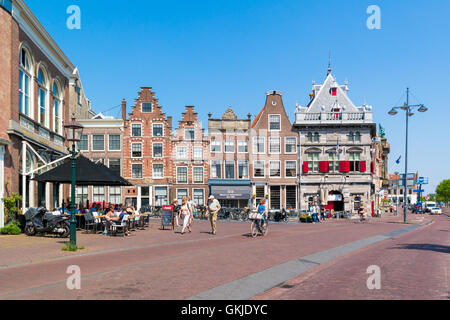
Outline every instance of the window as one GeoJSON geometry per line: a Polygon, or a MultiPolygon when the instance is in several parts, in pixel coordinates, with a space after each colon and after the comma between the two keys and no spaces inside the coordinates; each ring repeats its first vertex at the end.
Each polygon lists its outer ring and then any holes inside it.
{"type": "Polygon", "coordinates": [[[121,194],[121,189],[119,186],[115,186],[113,187],[109,187],[109,202],[114,204],[118,204],[122,203],[121,194]]]}
{"type": "Polygon", "coordinates": [[[142,125],[140,124],[132,124],[132,137],[141,137],[142,135],[142,125]]]}
{"type": "Polygon", "coordinates": [[[285,166],[285,173],[286,177],[296,177],[297,175],[297,162],[295,161],[286,161],[285,166]]]}
{"type": "Polygon", "coordinates": [[[219,140],[212,140],[211,143],[211,152],[219,152],[220,154],[221,150],[221,141],[219,140]]]}
{"type": "Polygon", "coordinates": [[[212,178],[216,178],[221,179],[222,177],[222,166],[221,161],[211,161],[211,176],[212,178]]]}
{"type": "Polygon", "coordinates": [[[188,168],[186,167],[177,167],[177,183],[181,184],[182,183],[187,184],[188,182],[188,168]]]}
{"type": "Polygon", "coordinates": [[[104,135],[93,135],[93,143],[92,150],[95,151],[104,151],[104,135]]]}
{"type": "Polygon", "coordinates": [[[248,153],[248,141],[244,140],[242,141],[238,141],[238,153],[248,153]]]}
{"type": "Polygon", "coordinates": [[[340,171],[339,160],[339,155],[336,153],[329,153],[328,157],[329,165],[329,171],[332,172],[338,172],[340,171]]]}
{"type": "Polygon", "coordinates": [[[75,200],[76,198],[76,204],[81,204],[85,205],[86,202],[89,198],[89,192],[88,186],[77,186],[76,189],[76,195],[75,200]]]}
{"type": "Polygon", "coordinates": [[[241,179],[248,179],[248,161],[238,161],[238,178],[241,179]]]}
{"type": "Polygon", "coordinates": [[[297,198],[296,190],[296,186],[286,186],[286,208],[287,210],[296,208],[297,198]]]}
{"type": "Polygon", "coordinates": [[[314,142],[319,142],[320,141],[320,137],[318,132],[315,132],[314,135],[314,142]]]}
{"type": "Polygon", "coordinates": [[[285,152],[288,153],[296,153],[296,137],[286,137],[285,140],[285,152]]]}
{"type": "Polygon", "coordinates": [[[152,103],[142,103],[142,112],[147,113],[151,113],[152,111],[152,103]]]}
{"type": "Polygon", "coordinates": [[[142,164],[132,164],[132,179],[142,179],[143,175],[142,168],[142,164]]]}
{"type": "Polygon", "coordinates": [[[281,209],[281,193],[280,191],[281,187],[279,186],[270,186],[270,208],[273,209],[281,209]]]}
{"type": "Polygon", "coordinates": [[[254,164],[254,177],[264,177],[265,175],[265,170],[264,165],[265,167],[265,162],[263,161],[255,161],[254,164]]]}
{"type": "Polygon", "coordinates": [[[121,176],[121,164],[120,159],[109,159],[109,167],[116,175],[121,176]]]}
{"type": "Polygon", "coordinates": [[[281,165],[280,161],[270,161],[270,177],[281,177],[281,165]]]}
{"type": "Polygon", "coordinates": [[[315,153],[313,154],[308,154],[308,172],[317,173],[319,172],[319,154],[315,153]]]}
{"type": "Polygon", "coordinates": [[[168,194],[167,189],[166,187],[155,187],[155,205],[157,206],[161,206],[166,205],[168,204],[168,200],[167,195],[168,194]]]}
{"type": "Polygon", "coordinates": [[[337,96],[337,87],[332,87],[334,88],[331,88],[330,92],[332,96],[337,96]]]}
{"type": "Polygon", "coordinates": [[[270,137],[269,140],[269,153],[272,154],[280,154],[281,152],[281,146],[280,137],[270,137]]]}
{"type": "Polygon", "coordinates": [[[61,100],[61,91],[59,83],[55,80],[53,84],[53,91],[52,89],[53,97],[53,127],[54,131],[58,134],[62,134],[62,124],[61,120],[62,114],[61,109],[62,105],[61,100]]]}
{"type": "Polygon", "coordinates": [[[312,142],[313,141],[313,137],[311,132],[308,132],[307,135],[307,142],[312,142]]]}
{"type": "Polygon", "coordinates": [[[38,71],[38,83],[39,89],[38,94],[39,116],[39,123],[43,126],[47,126],[47,108],[48,110],[47,103],[47,99],[48,83],[47,74],[41,66],[38,71]]]}
{"type": "Polygon", "coordinates": [[[103,186],[94,186],[93,189],[93,202],[100,202],[105,201],[105,187],[103,186]]]}
{"type": "Polygon", "coordinates": [[[348,136],[348,140],[350,141],[354,141],[354,133],[352,132],[350,132],[348,136]]]}
{"type": "Polygon", "coordinates": [[[280,115],[269,115],[269,125],[270,131],[279,131],[281,127],[280,122],[281,122],[281,118],[280,115]]]}
{"type": "Polygon", "coordinates": [[[187,140],[191,140],[189,141],[195,140],[195,132],[194,128],[185,128],[185,139],[187,140]]]}
{"type": "Polygon", "coordinates": [[[194,167],[193,170],[193,182],[196,183],[203,183],[203,167],[194,167]]]}
{"type": "Polygon", "coordinates": [[[187,159],[187,147],[177,147],[177,159],[187,159]]]}
{"type": "Polygon", "coordinates": [[[265,153],[265,138],[263,137],[254,137],[253,140],[253,152],[254,154],[258,154],[265,153]]]}
{"type": "Polygon", "coordinates": [[[224,149],[225,153],[234,153],[235,151],[235,142],[232,140],[225,140],[224,143],[224,149]]]}
{"type": "Polygon", "coordinates": [[[153,164],[153,179],[163,179],[164,177],[163,164],[153,164]]]}
{"type": "Polygon", "coordinates": [[[141,158],[142,156],[142,143],[132,143],[132,158],[141,158]]]}
{"type": "Polygon", "coordinates": [[[163,144],[161,143],[153,143],[153,153],[152,153],[154,158],[162,158],[163,156],[163,144]]]}
{"type": "Polygon", "coordinates": [[[235,177],[235,162],[233,161],[225,161],[225,179],[234,179],[235,177]]]}
{"type": "Polygon", "coordinates": [[[102,158],[93,158],[92,161],[93,162],[97,164],[104,164],[104,159],[102,158]]]}
{"type": "Polygon", "coordinates": [[[20,54],[19,87],[19,112],[26,114],[28,116],[32,117],[31,113],[30,102],[30,90],[32,74],[32,70],[31,59],[28,51],[21,47],[20,54]]]}
{"type": "Polygon", "coordinates": [[[88,135],[81,135],[81,139],[78,143],[77,141],[78,149],[78,150],[83,151],[88,151],[88,135]]]}
{"type": "Polygon", "coordinates": [[[121,149],[120,143],[121,139],[121,136],[119,135],[109,135],[109,151],[120,151],[121,149]]]}
{"type": "Polygon", "coordinates": [[[203,160],[203,147],[194,147],[193,150],[194,156],[194,160],[203,160]]]}
{"type": "Polygon", "coordinates": [[[177,199],[179,204],[183,204],[183,198],[187,198],[188,196],[188,190],[186,189],[177,189],[177,199]]]}
{"type": "Polygon", "coordinates": [[[153,137],[159,137],[163,136],[163,125],[161,124],[153,124],[153,137]]]}
{"type": "Polygon", "coordinates": [[[350,167],[350,172],[359,172],[360,170],[360,153],[349,153],[350,167]]]}
{"type": "Polygon", "coordinates": [[[356,132],[355,135],[355,140],[356,142],[360,142],[361,140],[361,136],[360,132],[356,132]]]}
{"type": "Polygon", "coordinates": [[[265,187],[263,186],[256,186],[255,191],[256,199],[256,203],[259,203],[261,199],[265,199],[265,187]]]}
{"type": "Polygon", "coordinates": [[[142,186],[141,189],[141,207],[144,207],[149,205],[150,201],[149,197],[150,195],[150,187],[142,186]]]}
{"type": "Polygon", "coordinates": [[[193,199],[196,204],[200,206],[203,206],[204,204],[204,190],[202,189],[194,189],[193,194],[193,199]]]}

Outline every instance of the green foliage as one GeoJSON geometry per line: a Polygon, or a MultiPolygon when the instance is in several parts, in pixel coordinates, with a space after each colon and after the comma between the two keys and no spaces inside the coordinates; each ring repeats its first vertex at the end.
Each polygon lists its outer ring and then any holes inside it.
{"type": "Polygon", "coordinates": [[[18,203],[22,200],[22,196],[16,193],[13,193],[9,196],[4,198],[4,203],[5,213],[6,217],[7,215],[8,221],[12,221],[14,218],[15,214],[17,214],[19,210],[18,205],[17,207],[18,203]]]}
{"type": "Polygon", "coordinates": [[[437,201],[444,201],[447,203],[448,203],[450,196],[450,179],[445,179],[447,180],[444,180],[438,185],[436,189],[437,201]]]}
{"type": "Polygon", "coordinates": [[[62,249],[62,251],[69,251],[74,252],[76,251],[86,249],[83,246],[79,247],[75,245],[74,246],[71,242],[67,242],[62,249]]]}
{"type": "Polygon", "coordinates": [[[382,199],[381,202],[387,204],[387,203],[391,203],[391,199],[387,198],[386,199],[382,199]]]}
{"type": "Polygon", "coordinates": [[[4,227],[0,229],[0,233],[4,235],[16,235],[21,234],[21,230],[19,226],[18,226],[14,223],[10,223],[4,227]]]}

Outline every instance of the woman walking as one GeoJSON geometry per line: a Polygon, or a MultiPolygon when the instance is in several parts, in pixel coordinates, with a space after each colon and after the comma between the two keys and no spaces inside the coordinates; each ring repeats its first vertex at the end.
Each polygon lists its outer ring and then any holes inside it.
{"type": "Polygon", "coordinates": [[[191,231],[190,222],[190,210],[189,210],[186,197],[184,197],[182,201],[183,201],[183,205],[181,207],[180,214],[183,221],[183,227],[181,233],[183,235],[186,228],[187,228],[189,232],[193,232],[191,231]]]}

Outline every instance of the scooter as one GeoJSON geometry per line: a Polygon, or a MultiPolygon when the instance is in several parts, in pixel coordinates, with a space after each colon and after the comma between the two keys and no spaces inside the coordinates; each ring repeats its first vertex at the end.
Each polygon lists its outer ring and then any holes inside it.
{"type": "Polygon", "coordinates": [[[37,209],[31,208],[25,213],[26,223],[25,230],[25,234],[29,236],[33,236],[39,233],[48,234],[55,234],[62,238],[66,238],[70,235],[69,218],[62,216],[56,216],[48,212],[45,207],[41,207],[37,209]]]}

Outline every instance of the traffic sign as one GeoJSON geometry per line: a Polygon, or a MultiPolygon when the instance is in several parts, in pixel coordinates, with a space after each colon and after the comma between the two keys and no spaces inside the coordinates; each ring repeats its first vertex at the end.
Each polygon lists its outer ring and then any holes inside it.
{"type": "Polygon", "coordinates": [[[418,190],[413,190],[413,192],[418,193],[423,193],[426,191],[422,189],[416,189],[418,190]]]}

